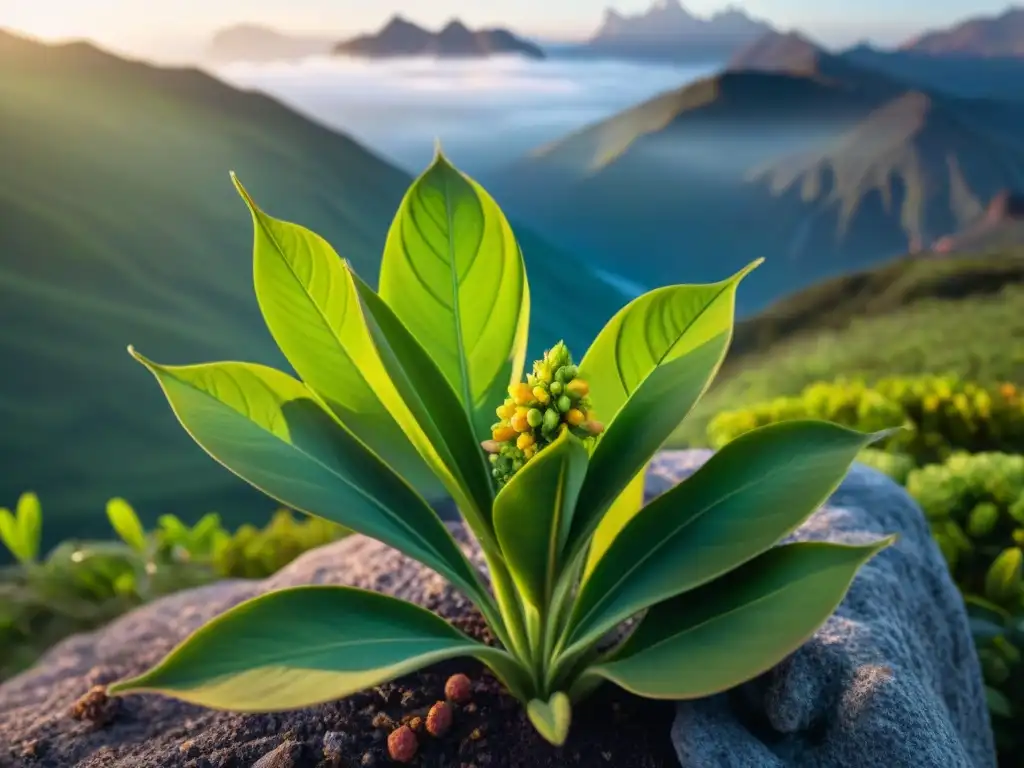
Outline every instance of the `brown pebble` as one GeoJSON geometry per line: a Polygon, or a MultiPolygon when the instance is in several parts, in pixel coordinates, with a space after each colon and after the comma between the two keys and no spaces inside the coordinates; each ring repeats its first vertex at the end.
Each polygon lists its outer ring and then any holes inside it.
{"type": "Polygon", "coordinates": [[[335,731],[328,731],[323,735],[322,746],[323,754],[326,762],[330,765],[340,765],[344,755],[344,751],[347,745],[353,741],[352,737],[347,733],[335,731]]]}
{"type": "Polygon", "coordinates": [[[412,761],[416,754],[418,747],[418,742],[414,733],[408,726],[402,726],[390,733],[387,741],[388,745],[388,752],[391,759],[397,762],[407,763],[412,761]]]}
{"type": "Polygon", "coordinates": [[[472,696],[471,682],[466,675],[461,673],[449,677],[445,685],[445,695],[448,700],[453,701],[460,704],[469,702],[472,696]]]}
{"type": "Polygon", "coordinates": [[[440,737],[447,733],[452,726],[453,718],[453,714],[451,706],[445,702],[439,701],[432,706],[427,715],[426,722],[427,731],[433,736],[440,737]]]}
{"type": "Polygon", "coordinates": [[[378,712],[374,717],[371,723],[374,728],[384,730],[392,729],[395,724],[391,717],[383,712],[378,712]]]}
{"type": "Polygon", "coordinates": [[[30,758],[38,756],[39,750],[39,744],[37,740],[30,740],[23,745],[22,749],[21,756],[25,758],[30,758]]]}
{"type": "Polygon", "coordinates": [[[70,712],[71,718],[88,721],[99,727],[108,723],[114,718],[121,700],[108,698],[105,686],[95,685],[72,705],[70,712]]]}
{"type": "Polygon", "coordinates": [[[265,754],[252,764],[252,768],[295,768],[301,753],[301,746],[298,742],[288,739],[271,751],[265,754]]]}

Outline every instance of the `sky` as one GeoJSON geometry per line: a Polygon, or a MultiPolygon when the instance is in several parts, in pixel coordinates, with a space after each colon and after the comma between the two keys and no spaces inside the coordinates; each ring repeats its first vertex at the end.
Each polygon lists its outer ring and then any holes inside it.
{"type": "MultiPolygon", "coordinates": [[[[396,11],[426,26],[439,26],[454,16],[473,26],[498,24],[527,35],[568,39],[583,39],[597,27],[608,4],[625,14],[645,10],[654,0],[423,0],[148,0],[0,0],[0,25],[48,39],[86,37],[113,48],[128,51],[156,50],[163,52],[190,45],[201,45],[214,29],[241,22],[262,23],[285,31],[314,32],[343,35],[375,29],[396,11]]],[[[946,26],[970,15],[999,13],[1009,5],[1005,0],[738,0],[735,5],[784,29],[800,28],[828,46],[845,46],[865,39],[884,46],[897,43],[925,29],[946,26]]],[[[723,8],[729,0],[684,0],[684,6],[703,17],[723,8]]]]}

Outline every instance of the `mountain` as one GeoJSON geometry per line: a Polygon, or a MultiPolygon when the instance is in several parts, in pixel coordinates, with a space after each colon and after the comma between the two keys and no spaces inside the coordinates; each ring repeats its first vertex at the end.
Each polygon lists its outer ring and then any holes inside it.
{"type": "Polygon", "coordinates": [[[241,24],[224,29],[215,33],[206,51],[205,58],[211,62],[224,63],[239,61],[258,62],[301,59],[313,56],[328,55],[336,42],[336,38],[324,37],[288,35],[259,25],[241,24]]]}
{"type": "Polygon", "coordinates": [[[944,254],[995,250],[1010,247],[1024,246],[1024,193],[1006,189],[999,192],[990,202],[984,213],[975,221],[960,231],[938,239],[931,247],[934,252],[944,254]]]}
{"type": "Polygon", "coordinates": [[[1024,57],[1024,7],[1010,7],[1000,15],[973,18],[948,29],[926,33],[901,45],[901,50],[940,56],[1017,57],[1024,57]]]}
{"type": "Polygon", "coordinates": [[[819,56],[803,74],[731,70],[662,95],[541,148],[486,180],[507,206],[564,247],[586,254],[597,267],[649,285],[721,279],[760,255],[768,261],[748,279],[739,294],[740,311],[750,311],[814,281],[921,248],[975,220],[988,200],[1002,188],[1018,188],[1024,173],[1024,105],[960,99],[912,87],[874,72],[861,71],[839,56],[819,56]]]}
{"type": "Polygon", "coordinates": [[[595,55],[631,58],[703,61],[718,61],[726,59],[736,51],[772,29],[766,22],[753,19],[739,8],[729,7],[706,19],[695,16],[685,9],[678,0],[655,0],[647,11],[632,15],[624,15],[612,9],[607,9],[600,27],[582,48],[583,52],[595,55]]]}
{"type": "MultiPolygon", "coordinates": [[[[192,519],[215,508],[231,523],[263,520],[274,504],[210,460],[178,426],[152,377],[125,353],[130,342],[157,361],[175,364],[233,358],[288,368],[262,321],[252,287],[252,222],[227,175],[233,168],[261,206],[274,216],[301,223],[326,237],[366,280],[375,286],[386,233],[411,178],[356,142],[304,118],[265,95],[237,90],[195,69],[163,69],[121,59],[82,43],[48,46],[0,33],[0,223],[0,467],[0,506],[11,506],[22,491],[37,490],[46,509],[46,541],[108,529],[103,512],[106,499],[119,494],[132,502],[149,521],[167,511],[192,519]]],[[[515,225],[529,269],[532,306],[531,355],[563,337],[577,355],[627,299],[568,254],[515,225]]]]}
{"type": "Polygon", "coordinates": [[[850,64],[881,73],[914,86],[962,97],[1020,101],[1024,101],[1024,89],[1020,85],[1024,80],[1024,57],[994,57],[959,55],[955,56],[938,56],[918,51],[883,51],[867,45],[860,45],[843,52],[840,56],[850,64]]]}
{"type": "Polygon", "coordinates": [[[476,58],[504,54],[516,54],[535,59],[543,59],[546,55],[537,45],[522,39],[503,29],[489,29],[472,31],[457,20],[452,20],[439,32],[433,33],[399,16],[391,18],[375,35],[363,35],[337,44],[334,49],[335,54],[375,58],[406,56],[420,56],[462,58],[476,58]]]}

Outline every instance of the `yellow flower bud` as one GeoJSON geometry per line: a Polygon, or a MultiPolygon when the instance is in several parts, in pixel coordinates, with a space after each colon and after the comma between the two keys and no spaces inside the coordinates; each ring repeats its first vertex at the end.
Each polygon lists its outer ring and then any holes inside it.
{"type": "Polygon", "coordinates": [[[529,425],[526,413],[516,413],[511,420],[511,426],[514,431],[520,433],[525,432],[529,430],[529,425]]]}
{"type": "Polygon", "coordinates": [[[515,429],[510,426],[503,426],[492,430],[492,438],[499,443],[506,442],[514,438],[517,434],[515,429]]]}
{"type": "Polygon", "coordinates": [[[538,386],[533,389],[533,395],[536,400],[542,404],[546,404],[550,401],[550,396],[546,390],[542,387],[538,386]]]}
{"type": "Polygon", "coordinates": [[[535,444],[523,449],[524,456],[527,460],[533,457],[538,449],[535,444]]]}
{"type": "Polygon", "coordinates": [[[589,392],[589,386],[586,381],[579,379],[574,379],[565,385],[565,391],[571,396],[577,399],[586,396],[589,392]]]}
{"type": "Polygon", "coordinates": [[[583,423],[585,418],[583,413],[578,409],[573,408],[569,410],[566,415],[566,419],[569,424],[573,426],[578,426],[583,423]]]}
{"type": "Polygon", "coordinates": [[[545,363],[541,363],[537,369],[537,377],[542,381],[546,383],[551,382],[552,374],[550,367],[545,363]]]}
{"type": "Polygon", "coordinates": [[[526,449],[534,445],[534,437],[528,433],[523,433],[519,435],[516,443],[517,447],[525,452],[526,449]]]}
{"type": "Polygon", "coordinates": [[[520,382],[509,387],[509,393],[516,405],[526,405],[532,400],[532,393],[531,389],[526,383],[520,382]]]}
{"type": "Polygon", "coordinates": [[[512,402],[507,402],[496,409],[496,414],[500,419],[507,420],[515,413],[515,406],[512,402]]]}

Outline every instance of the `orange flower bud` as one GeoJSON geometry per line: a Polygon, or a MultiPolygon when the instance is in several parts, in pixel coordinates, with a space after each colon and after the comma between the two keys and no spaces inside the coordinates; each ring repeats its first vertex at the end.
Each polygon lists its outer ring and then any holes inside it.
{"type": "Polygon", "coordinates": [[[518,448],[525,451],[528,448],[533,445],[535,441],[533,436],[529,432],[525,432],[519,435],[516,443],[518,448]]]}
{"type": "Polygon", "coordinates": [[[499,443],[506,442],[512,439],[516,436],[516,430],[510,426],[503,426],[492,430],[492,438],[499,443]]]}
{"type": "Polygon", "coordinates": [[[585,418],[583,413],[578,409],[573,408],[569,410],[566,415],[566,419],[569,424],[573,426],[578,426],[583,423],[585,418]]]}
{"type": "Polygon", "coordinates": [[[529,425],[526,413],[516,413],[512,418],[510,423],[513,430],[520,433],[525,432],[529,430],[529,425]]]}

